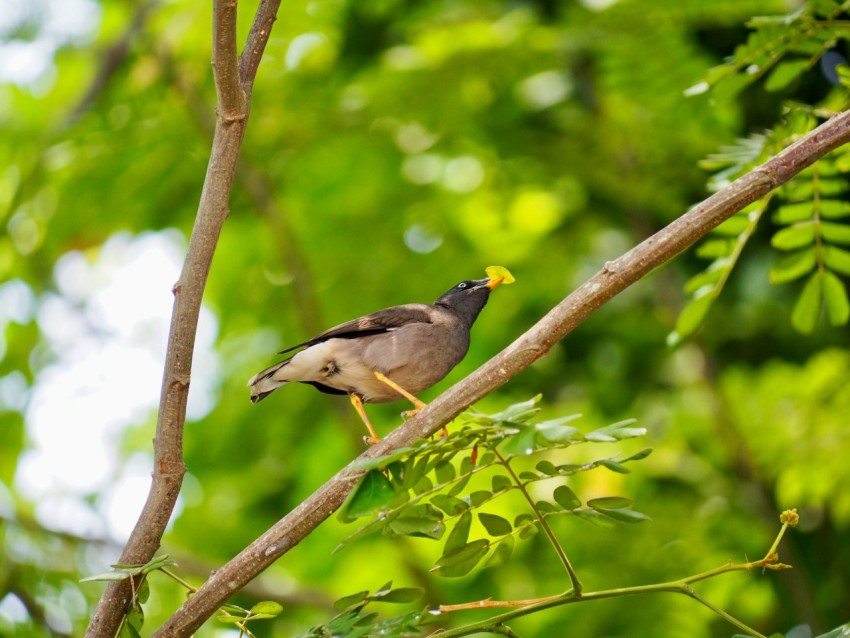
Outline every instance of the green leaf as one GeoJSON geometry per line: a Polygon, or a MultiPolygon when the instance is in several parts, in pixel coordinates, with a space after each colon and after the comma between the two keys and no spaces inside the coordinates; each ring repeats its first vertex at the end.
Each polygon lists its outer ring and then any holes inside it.
{"type": "Polygon", "coordinates": [[[107,572],[90,576],[80,579],[81,583],[85,582],[104,581],[120,581],[128,578],[132,575],[123,570],[107,572]]]}
{"type": "Polygon", "coordinates": [[[820,230],[825,240],[834,244],[850,244],[850,225],[831,222],[820,222],[820,230]]]}
{"type": "Polygon", "coordinates": [[[703,242],[696,250],[696,255],[703,259],[716,259],[730,256],[734,251],[737,242],[735,239],[717,238],[712,238],[703,242]]]}
{"type": "Polygon", "coordinates": [[[813,247],[784,256],[777,261],[771,268],[769,276],[771,284],[780,284],[795,280],[811,272],[816,266],[817,261],[816,256],[816,251],[813,247]]]}
{"type": "Polygon", "coordinates": [[[261,601],[253,606],[250,611],[252,619],[267,619],[274,618],[281,614],[283,610],[283,606],[281,604],[274,601],[261,601]]]}
{"type": "Polygon", "coordinates": [[[414,457],[409,458],[405,463],[405,470],[403,488],[410,489],[419,483],[428,471],[428,466],[429,458],[427,455],[417,459],[414,457]]]}
{"type": "Polygon", "coordinates": [[[435,466],[435,473],[438,484],[445,484],[450,482],[455,478],[456,474],[454,466],[448,461],[444,461],[435,466]]]}
{"type": "Polygon", "coordinates": [[[387,525],[394,534],[440,539],[445,531],[445,526],[442,522],[443,514],[437,509],[429,504],[421,504],[405,508],[401,513],[387,525]]]}
{"type": "Polygon", "coordinates": [[[583,520],[603,528],[612,528],[616,526],[616,522],[597,511],[593,510],[573,510],[574,515],[583,520]]]}
{"type": "Polygon", "coordinates": [[[479,520],[486,530],[491,536],[501,536],[509,534],[512,532],[512,526],[508,520],[498,515],[486,513],[478,513],[479,520]]]}
{"type": "Polygon", "coordinates": [[[542,513],[555,513],[559,511],[558,507],[551,503],[543,500],[540,500],[535,503],[535,507],[542,513]]]}
{"type": "Polygon", "coordinates": [[[497,474],[492,477],[491,484],[493,493],[497,493],[503,491],[511,489],[513,484],[510,478],[504,475],[497,474]]]}
{"type": "Polygon", "coordinates": [[[848,299],[846,288],[840,279],[831,272],[827,271],[823,273],[822,290],[828,317],[831,325],[836,326],[846,325],[850,316],[850,302],[848,299]]]}
{"type": "Polygon", "coordinates": [[[647,457],[653,452],[652,448],[644,448],[639,451],[627,457],[620,459],[619,463],[623,463],[631,461],[636,461],[641,460],[647,457]]]}
{"type": "Polygon", "coordinates": [[[461,493],[472,478],[474,469],[470,457],[466,457],[461,460],[459,475],[461,478],[454,483],[448,491],[448,496],[454,496],[461,493]]]}
{"type": "Polygon", "coordinates": [[[150,594],[150,587],[147,578],[145,578],[138,587],[136,591],[136,600],[139,604],[143,604],[147,602],[149,598],[150,594]]]}
{"type": "Polygon", "coordinates": [[[615,440],[622,440],[642,436],[646,434],[646,428],[632,428],[628,427],[637,421],[634,419],[627,419],[596,430],[585,436],[586,440],[597,440],[609,442],[613,439],[607,437],[611,437],[615,440]]]}
{"type": "Polygon", "coordinates": [[[686,294],[693,295],[700,297],[713,290],[722,279],[729,265],[729,259],[716,259],[706,270],[691,277],[686,283],[684,287],[686,294]]]}
{"type": "Polygon", "coordinates": [[[218,621],[227,624],[234,624],[243,622],[246,618],[243,616],[239,616],[231,615],[223,611],[217,615],[216,618],[218,621]]]}
{"type": "Polygon", "coordinates": [[[675,330],[668,335],[667,342],[668,346],[674,346],[679,344],[683,340],[695,333],[702,323],[712,304],[714,299],[714,295],[704,295],[692,299],[687,303],[677,318],[675,330]]]}
{"type": "Polygon", "coordinates": [[[429,491],[433,489],[433,483],[428,476],[424,476],[412,487],[414,494],[419,495],[429,491]]]}
{"type": "Polygon", "coordinates": [[[491,416],[499,422],[524,423],[540,410],[538,406],[542,398],[541,393],[531,399],[510,406],[502,412],[491,416]]]}
{"type": "MultiPolygon", "coordinates": [[[[121,633],[121,638],[127,637],[128,638],[141,638],[141,635],[136,627],[128,620],[123,626],[121,633]]],[[[129,613],[128,616],[129,619],[129,613]]]]}
{"type": "Polygon", "coordinates": [[[474,507],[478,507],[492,498],[493,494],[487,490],[478,490],[471,493],[468,497],[470,504],[474,507]]]}
{"type": "Polygon", "coordinates": [[[593,442],[616,442],[617,438],[611,434],[602,430],[597,430],[585,434],[585,440],[593,442]]]}
{"type": "Polygon", "coordinates": [[[784,89],[794,80],[803,73],[810,67],[810,63],[808,59],[789,59],[778,63],[772,70],[765,82],[764,89],[770,92],[775,92],[784,89]]]}
{"type": "Polygon", "coordinates": [[[546,460],[544,460],[537,463],[535,467],[540,473],[549,476],[556,476],[558,473],[558,471],[554,464],[546,460]]]}
{"type": "Polygon", "coordinates": [[[395,491],[388,478],[379,470],[371,470],[364,476],[339,514],[342,521],[348,522],[373,513],[388,506],[394,497],[395,491]]]}
{"type": "Polygon", "coordinates": [[[140,604],[134,604],[126,616],[126,625],[135,630],[137,634],[142,628],[144,624],[144,612],[140,604]]]}
{"type": "Polygon", "coordinates": [[[177,565],[176,561],[167,554],[163,554],[153,558],[147,563],[141,567],[141,573],[147,573],[165,567],[172,567],[177,565]]]}
{"type": "Polygon", "coordinates": [[[367,600],[370,591],[361,591],[356,593],[345,596],[336,600],[333,604],[334,609],[341,611],[352,606],[357,605],[367,600]]]}
{"type": "Polygon", "coordinates": [[[397,604],[408,603],[413,602],[422,597],[423,590],[419,588],[407,587],[400,587],[402,588],[390,589],[379,592],[369,597],[369,599],[378,602],[397,604]]]}
{"type": "Polygon", "coordinates": [[[791,317],[791,322],[795,329],[802,333],[807,334],[811,333],[814,328],[820,309],[820,303],[822,283],[821,277],[819,273],[814,273],[807,281],[793,309],[791,317]]]}
{"type": "Polygon", "coordinates": [[[824,634],[819,635],[817,638],[846,638],[850,633],[850,624],[844,624],[824,634]]]}
{"type": "Polygon", "coordinates": [[[534,425],[534,427],[546,441],[555,442],[559,442],[570,441],[579,436],[579,432],[576,427],[564,425],[580,417],[580,415],[573,415],[561,418],[543,421],[534,425]]]}
{"type": "Polygon", "coordinates": [[[608,459],[602,459],[598,461],[598,464],[614,472],[624,474],[630,473],[629,469],[623,466],[619,462],[608,459]]]}
{"type": "Polygon", "coordinates": [[[845,275],[850,275],[850,252],[834,246],[827,245],[823,247],[822,252],[826,266],[835,271],[845,275]]]}
{"type": "Polygon", "coordinates": [[[444,546],[443,551],[445,553],[463,546],[468,542],[469,533],[471,525],[472,517],[470,511],[465,511],[458,520],[449,535],[444,546]]]}
{"type": "Polygon", "coordinates": [[[554,490],[553,495],[554,500],[563,508],[566,510],[572,510],[581,506],[581,501],[573,491],[567,485],[560,485],[554,490]]]}
{"type": "Polygon", "coordinates": [[[449,515],[454,515],[459,514],[469,508],[469,504],[462,500],[454,496],[438,494],[431,498],[431,503],[449,515]]]}
{"type": "Polygon", "coordinates": [[[537,430],[532,427],[521,427],[517,433],[507,440],[504,446],[504,452],[512,456],[529,455],[537,449],[536,439],[537,437],[537,430]]]}
{"type": "Polygon", "coordinates": [[[437,560],[436,566],[432,571],[446,577],[458,577],[463,576],[470,572],[489,551],[490,544],[488,540],[484,539],[479,539],[444,554],[437,560]]]}
{"type": "Polygon", "coordinates": [[[587,503],[588,506],[596,510],[615,509],[628,508],[634,503],[630,498],[616,497],[603,497],[591,499],[587,503]]]}
{"type": "Polygon", "coordinates": [[[792,250],[812,245],[815,241],[816,233],[815,224],[811,222],[802,222],[783,229],[777,232],[772,238],[771,243],[775,248],[782,250],[792,250]]]}
{"type": "Polygon", "coordinates": [[[801,202],[788,204],[779,207],[773,215],[772,219],[776,224],[783,225],[787,225],[811,220],[814,214],[814,207],[811,201],[805,201],[801,202]]]}
{"type": "Polygon", "coordinates": [[[624,508],[620,509],[603,509],[597,510],[603,515],[620,522],[631,523],[637,523],[652,520],[646,514],[629,509],[624,508]]]}
{"type": "MultiPolygon", "coordinates": [[[[820,214],[822,218],[829,219],[840,219],[850,216],[850,202],[843,199],[826,199],[820,201],[820,214]]],[[[842,179],[841,187],[844,188],[845,186],[842,179]]]]}

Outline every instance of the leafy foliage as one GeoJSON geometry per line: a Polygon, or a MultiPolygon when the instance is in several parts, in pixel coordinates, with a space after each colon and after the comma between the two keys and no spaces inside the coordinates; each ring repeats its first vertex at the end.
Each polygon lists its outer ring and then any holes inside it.
{"type": "MultiPolygon", "coordinates": [[[[712,237],[701,244],[696,255],[712,261],[704,271],[688,280],[684,291],[692,297],[682,311],[667,342],[675,344],[696,332],[733,272],[765,213],[772,209],[772,220],[777,226],[770,244],[777,250],[790,253],[779,258],[770,270],[770,282],[776,285],[807,278],[791,314],[791,323],[800,333],[812,333],[824,306],[829,324],[843,327],[850,319],[850,303],[844,278],[848,275],[849,252],[843,248],[850,240],[850,227],[843,221],[850,213],[845,197],[848,192],[846,150],[838,149],[798,175],[782,188],[755,202],[716,229],[712,237]]],[[[790,16],[752,19],[748,24],[753,30],[746,44],[739,46],[729,62],[708,72],[705,81],[688,92],[694,95],[710,88],[716,97],[726,99],[765,75],[764,89],[775,92],[785,89],[819,60],[831,64],[824,54],[849,37],[842,16],[849,4],[827,0],[806,3],[790,16]]],[[[850,103],[846,71],[839,67],[835,72],[835,90],[821,106],[786,102],[782,121],[769,131],[742,141],[703,162],[704,167],[718,171],[711,182],[717,188],[746,173],[813,128],[836,107],[850,103]]]]}
{"type": "Polygon", "coordinates": [[[785,89],[796,79],[820,60],[824,52],[834,49],[842,40],[850,39],[843,16],[850,5],[839,0],[813,0],[802,4],[792,14],[781,16],[767,16],[752,18],[747,24],[753,30],[745,43],[735,48],[734,54],[728,62],[709,71],[703,82],[689,89],[689,93],[694,94],[713,88],[717,96],[727,100],[757,80],[764,79],[765,90],[776,92],[785,89]]]}
{"type": "Polygon", "coordinates": [[[387,618],[378,618],[376,613],[364,609],[371,603],[387,603],[402,604],[414,602],[421,597],[422,591],[414,588],[392,588],[392,581],[370,594],[367,590],[349,595],[336,601],[333,606],[339,611],[328,623],[315,626],[297,638],[324,638],[328,636],[343,638],[359,638],[369,636],[385,636],[389,638],[416,635],[420,635],[421,628],[427,625],[433,617],[425,611],[413,611],[387,618]]]}
{"type": "Polygon", "coordinates": [[[168,568],[177,565],[175,561],[166,554],[154,557],[154,558],[146,564],[136,565],[114,564],[112,571],[81,578],[80,582],[111,581],[118,581],[129,580],[132,592],[129,607],[119,629],[119,635],[123,638],[140,638],[145,618],[143,605],[147,602],[150,595],[150,586],[147,578],[152,572],[159,571],[168,574],[168,568]]]}
{"type": "Polygon", "coordinates": [[[347,523],[372,514],[375,518],[347,538],[342,546],[377,530],[387,537],[408,536],[444,540],[442,552],[431,571],[446,577],[463,577],[482,562],[491,565],[504,563],[511,555],[517,539],[526,539],[536,534],[547,519],[560,516],[572,516],[602,527],[648,520],[644,514],[631,509],[632,500],[621,497],[597,497],[583,502],[564,481],[577,473],[603,468],[618,473],[629,473],[628,463],[646,458],[652,451],[647,448],[623,458],[613,456],[580,463],[554,463],[546,458],[517,473],[510,463],[587,443],[610,443],[646,434],[643,428],[630,427],[634,421],[623,421],[583,434],[571,424],[578,415],[535,422],[541,395],[491,415],[473,412],[460,416],[460,428],[447,437],[430,440],[362,464],[368,470],[339,515],[347,523]],[[488,510],[498,498],[518,491],[525,497],[528,510],[511,519],[488,510]],[[541,490],[536,488],[533,501],[527,488],[543,482],[550,496],[538,500],[541,490]],[[471,527],[476,520],[486,537],[470,540],[471,527]]]}

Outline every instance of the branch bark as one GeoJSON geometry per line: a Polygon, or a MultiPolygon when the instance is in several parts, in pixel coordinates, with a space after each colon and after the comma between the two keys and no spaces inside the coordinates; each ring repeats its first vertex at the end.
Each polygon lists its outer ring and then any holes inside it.
{"type": "MultiPolygon", "coordinates": [[[[171,322],[154,445],[154,467],[151,487],[143,510],[119,559],[123,564],[140,564],[148,562],[159,548],[162,535],[174,509],[185,472],[183,457],[183,433],[197,324],[205,285],[220,232],[229,211],[228,207],[236,165],[248,119],[250,90],[253,80],[240,76],[236,50],[236,0],[216,0],[214,4],[213,35],[213,68],[219,105],[216,114],[216,125],[210,158],[195,221],[182,271],[173,289],[175,297],[171,322]]],[[[129,581],[110,582],[101,598],[86,632],[87,637],[110,637],[115,635],[130,602],[131,591],[129,581]]],[[[280,2],[271,0],[262,3],[255,18],[255,24],[271,25],[280,2]]],[[[261,56],[268,38],[269,27],[252,39],[252,53],[261,56]]]]}
{"type": "MultiPolygon", "coordinates": [[[[677,255],[738,211],[782,184],[827,153],[850,141],[850,112],[844,112],[832,118],[761,166],[719,191],[619,258],[604,265],[602,269],[560,303],[509,346],[466,378],[439,396],[410,420],[361,455],[357,461],[385,455],[434,433],[473,403],[499,387],[542,356],[606,302],[656,268],[677,255]]],[[[344,468],[313,494],[217,571],[154,635],[158,638],[188,636],[198,629],[225,601],[271,564],[295,546],[340,506],[362,473],[354,463],[344,468]]]]}

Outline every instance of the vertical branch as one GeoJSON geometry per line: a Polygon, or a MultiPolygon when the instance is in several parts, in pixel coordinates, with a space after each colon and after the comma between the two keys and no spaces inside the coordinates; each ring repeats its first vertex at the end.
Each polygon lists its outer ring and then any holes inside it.
{"type": "MultiPolygon", "coordinates": [[[[237,0],[215,0],[213,16],[213,55],[212,64],[218,99],[215,130],[209,162],[195,221],[182,271],[173,291],[175,296],[164,370],[154,446],[154,467],[151,487],[143,510],[119,559],[123,564],[139,564],[148,562],[156,552],[175,505],[186,469],[183,457],[183,433],[197,324],[206,282],[221,229],[227,216],[231,189],[249,112],[250,80],[246,82],[240,77],[236,49],[237,0]]],[[[99,602],[86,633],[87,637],[112,637],[119,626],[130,601],[131,587],[128,581],[109,583],[99,602]]],[[[264,10],[276,11],[279,2],[268,2],[261,5],[255,21],[270,25],[275,18],[260,13],[264,10]]],[[[262,52],[268,37],[268,30],[253,45],[255,50],[262,52]]]]}

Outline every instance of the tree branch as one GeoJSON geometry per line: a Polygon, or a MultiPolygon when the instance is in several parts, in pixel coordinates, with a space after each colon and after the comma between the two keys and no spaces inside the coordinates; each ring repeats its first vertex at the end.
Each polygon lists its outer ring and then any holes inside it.
{"type": "Polygon", "coordinates": [[[850,141],[850,111],[834,117],[765,163],[713,195],[618,259],[611,261],[509,346],[466,378],[445,392],[379,443],[366,450],[355,462],[344,468],[313,494],[217,571],[154,635],[159,638],[191,635],[230,597],[272,563],[295,546],[340,506],[363,471],[356,468],[359,461],[382,456],[434,433],[472,404],[497,388],[541,357],[603,304],[654,269],[677,255],[735,213],[779,186],[827,153],[850,141]]]}
{"type": "MultiPolygon", "coordinates": [[[[219,236],[227,215],[234,174],[247,123],[251,82],[239,78],[236,54],[236,0],[214,0],[213,67],[219,104],[210,158],[195,221],[182,271],[173,289],[175,297],[171,321],[154,445],[154,465],[152,485],[142,512],[119,559],[119,563],[140,564],[148,562],[159,548],[162,535],[174,509],[185,472],[183,456],[183,432],[197,325],[204,289],[219,236]]],[[[99,602],[86,633],[87,637],[113,637],[126,611],[131,595],[130,582],[122,581],[109,583],[99,602]]],[[[279,3],[269,2],[261,5],[255,20],[264,24],[270,20],[262,10],[276,10],[279,3]]],[[[255,45],[261,52],[269,35],[267,30],[255,45]]]]}
{"type": "Polygon", "coordinates": [[[280,0],[262,0],[259,6],[244,48],[239,60],[239,71],[242,82],[247,85],[252,86],[261,59],[277,14],[280,0]]]}

